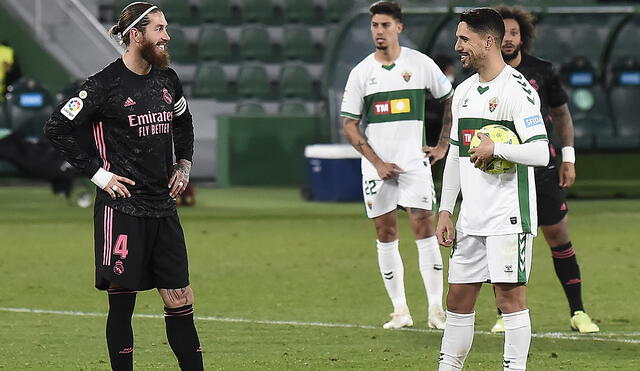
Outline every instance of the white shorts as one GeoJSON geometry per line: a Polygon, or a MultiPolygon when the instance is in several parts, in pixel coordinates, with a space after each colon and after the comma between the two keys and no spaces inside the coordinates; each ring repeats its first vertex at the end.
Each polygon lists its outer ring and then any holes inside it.
{"type": "Polygon", "coordinates": [[[476,283],[480,282],[503,283],[527,283],[531,268],[533,238],[532,234],[525,233],[491,236],[477,236],[467,235],[457,230],[456,242],[450,254],[448,283],[476,283]]]}
{"type": "Polygon", "coordinates": [[[369,218],[374,218],[385,214],[395,209],[399,206],[407,208],[415,208],[427,210],[435,210],[436,206],[436,197],[429,164],[425,162],[426,164],[409,171],[403,172],[396,179],[382,180],[379,178],[368,178],[363,174],[363,191],[366,213],[369,218]]]}

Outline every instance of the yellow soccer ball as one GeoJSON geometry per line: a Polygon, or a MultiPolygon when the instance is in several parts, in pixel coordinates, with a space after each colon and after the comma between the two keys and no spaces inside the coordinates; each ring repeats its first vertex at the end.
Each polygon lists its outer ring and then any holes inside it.
{"type": "MultiPolygon", "coordinates": [[[[520,143],[517,136],[508,128],[502,125],[492,124],[483,127],[474,134],[470,144],[470,150],[476,147],[482,142],[477,136],[477,132],[483,133],[496,143],[503,143],[516,145],[520,143]]],[[[512,162],[498,158],[494,158],[487,166],[487,167],[484,171],[490,174],[502,174],[514,171],[517,165],[512,162]]]]}

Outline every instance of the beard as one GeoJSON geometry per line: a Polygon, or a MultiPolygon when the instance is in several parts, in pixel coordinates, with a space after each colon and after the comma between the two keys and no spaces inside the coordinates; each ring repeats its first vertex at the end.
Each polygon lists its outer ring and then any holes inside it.
{"type": "Polygon", "coordinates": [[[514,50],[513,53],[508,54],[503,52],[502,53],[503,58],[505,62],[511,61],[512,60],[518,57],[519,54],[521,49],[521,46],[517,46],[514,50]]]}
{"type": "Polygon", "coordinates": [[[141,56],[149,63],[153,66],[160,69],[164,70],[168,68],[170,63],[170,56],[168,52],[165,43],[165,49],[162,53],[158,53],[156,49],[157,45],[153,43],[146,41],[141,50],[141,56]]]}
{"type": "Polygon", "coordinates": [[[379,50],[387,50],[388,48],[388,46],[376,46],[376,49],[379,50]]]}

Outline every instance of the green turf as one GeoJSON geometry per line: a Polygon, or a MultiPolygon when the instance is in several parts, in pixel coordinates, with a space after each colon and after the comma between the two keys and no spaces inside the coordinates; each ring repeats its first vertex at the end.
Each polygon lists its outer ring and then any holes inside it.
{"type": "MultiPolygon", "coordinates": [[[[198,189],[197,206],[180,210],[189,249],[192,286],[195,290],[197,323],[208,369],[239,370],[323,369],[436,370],[441,333],[426,330],[426,299],[417,267],[417,253],[404,214],[401,219],[400,243],[403,254],[408,300],[416,323],[414,331],[384,331],[378,328],[392,311],[378,273],[373,228],[360,204],[309,203],[301,201],[295,189],[198,189]],[[364,327],[322,327],[311,323],[359,325],[364,327]]],[[[548,249],[541,238],[536,240],[532,275],[528,293],[534,333],[529,360],[530,370],[640,370],[640,316],[635,274],[639,271],[638,230],[640,223],[640,200],[571,201],[571,235],[581,264],[586,310],[597,319],[603,334],[570,338],[567,305],[553,269],[548,249]],[[562,339],[550,338],[557,331],[562,339]]],[[[0,307],[105,313],[107,297],[93,288],[92,210],[68,207],[64,200],[51,195],[49,189],[37,187],[0,187],[0,245],[2,249],[0,307]]],[[[0,370],[108,370],[109,366],[104,337],[104,316],[7,312],[0,309],[0,370]]],[[[177,366],[165,338],[162,318],[135,318],[136,369],[177,370],[177,366]]],[[[501,367],[502,337],[477,333],[465,370],[495,370],[501,367]]],[[[485,287],[477,307],[476,330],[488,331],[495,317],[490,288],[485,287]]],[[[163,306],[156,292],[140,293],[135,313],[161,315],[163,306]]]]}

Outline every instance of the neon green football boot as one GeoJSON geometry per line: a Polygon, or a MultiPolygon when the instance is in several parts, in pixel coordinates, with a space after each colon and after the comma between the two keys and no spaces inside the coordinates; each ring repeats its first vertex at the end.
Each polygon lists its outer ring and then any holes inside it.
{"type": "Polygon", "coordinates": [[[494,325],[491,329],[491,333],[504,333],[505,331],[505,327],[504,320],[502,316],[503,315],[497,315],[496,323],[494,325]]]}
{"type": "Polygon", "coordinates": [[[600,331],[598,326],[593,322],[589,315],[582,311],[576,311],[572,317],[570,321],[572,330],[577,331],[581,333],[595,333],[600,331]]]}

